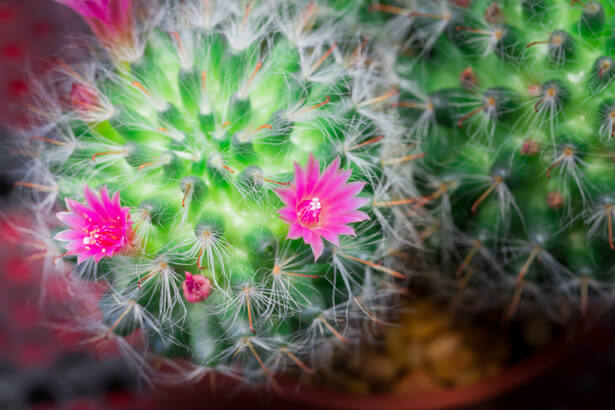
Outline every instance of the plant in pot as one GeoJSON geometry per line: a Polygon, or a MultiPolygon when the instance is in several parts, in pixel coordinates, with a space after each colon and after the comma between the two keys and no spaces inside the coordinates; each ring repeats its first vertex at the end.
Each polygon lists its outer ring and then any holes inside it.
{"type": "Polygon", "coordinates": [[[233,2],[199,1],[140,3],[131,0],[61,1],[86,18],[99,42],[90,44],[90,53],[74,58],[56,58],[50,75],[34,84],[40,90],[32,110],[38,116],[16,142],[26,152],[16,187],[24,206],[43,216],[57,216],[59,226],[40,226],[38,251],[51,264],[71,264],[75,280],[93,280],[110,286],[98,313],[82,318],[82,327],[93,333],[90,342],[117,344],[144,374],[154,380],[163,365],[165,382],[184,381],[215,371],[248,380],[263,380],[279,391],[275,375],[289,367],[308,374],[327,362],[334,345],[352,343],[379,321],[386,320],[394,310],[406,276],[398,259],[411,244],[412,221],[394,205],[413,192],[408,183],[414,156],[392,105],[398,93],[379,62],[372,58],[355,26],[355,10],[339,4],[335,9],[306,2],[260,1],[233,2]],[[153,356],[170,359],[152,363],[153,356]]]}
{"type": "MultiPolygon", "coordinates": [[[[347,344],[389,316],[408,270],[398,259],[410,247],[425,260],[425,274],[447,291],[461,289],[460,305],[476,308],[508,306],[508,317],[523,309],[541,308],[561,318],[563,305],[584,307],[610,293],[612,285],[608,267],[612,237],[608,148],[612,135],[610,89],[613,71],[606,20],[614,12],[609,4],[529,0],[516,4],[485,1],[333,2],[245,2],[191,1],[160,3],[137,9],[132,1],[106,0],[85,3],[61,0],[84,16],[101,42],[91,57],[75,63],[60,60],[38,103],[39,126],[23,131],[23,143],[40,151],[27,161],[19,186],[32,209],[59,214],[66,226],[49,249],[50,260],[77,260],[75,275],[113,284],[97,322],[86,321],[83,326],[98,329],[100,341],[123,343],[121,337],[138,335],[151,350],[168,357],[191,359],[191,367],[175,366],[181,376],[198,376],[214,370],[275,382],[274,373],[292,366],[308,373],[326,361],[334,345],[347,344]]],[[[152,370],[140,356],[135,357],[147,374],[152,370]]]]}

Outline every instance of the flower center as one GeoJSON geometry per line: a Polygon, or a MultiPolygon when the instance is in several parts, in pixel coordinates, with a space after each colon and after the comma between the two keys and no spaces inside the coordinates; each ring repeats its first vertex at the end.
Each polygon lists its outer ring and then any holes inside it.
{"type": "Polygon", "coordinates": [[[113,248],[120,244],[120,242],[123,236],[122,230],[120,225],[116,224],[103,223],[101,224],[92,224],[85,228],[88,235],[83,238],[83,243],[86,245],[94,246],[103,248],[103,252],[108,248],[113,248]]]}
{"type": "Polygon", "coordinates": [[[313,198],[304,200],[300,202],[297,208],[298,217],[300,222],[302,226],[309,227],[313,227],[319,223],[319,218],[321,211],[321,204],[319,198],[315,197],[313,198]]]}

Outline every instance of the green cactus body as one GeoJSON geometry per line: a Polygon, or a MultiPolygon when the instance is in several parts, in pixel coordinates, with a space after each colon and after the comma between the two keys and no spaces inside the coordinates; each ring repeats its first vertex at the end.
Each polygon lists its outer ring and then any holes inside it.
{"type": "Polygon", "coordinates": [[[229,368],[239,361],[245,375],[268,375],[291,364],[306,369],[327,345],[348,342],[365,323],[387,314],[395,294],[395,278],[403,278],[392,255],[409,244],[405,234],[412,226],[407,216],[394,208],[391,201],[408,195],[403,169],[410,169],[411,146],[404,141],[392,103],[397,96],[378,62],[365,63],[369,55],[357,33],[340,33],[354,18],[350,8],[339,12],[307,2],[250,3],[239,6],[202,2],[189,2],[165,12],[165,19],[142,39],[144,53],[130,62],[116,60],[114,66],[64,66],[63,77],[72,88],[69,109],[61,107],[65,120],[54,119],[54,128],[35,142],[41,149],[39,174],[52,179],[52,184],[36,178],[22,192],[44,195],[35,205],[53,204],[55,196],[80,200],[84,184],[121,193],[122,206],[129,207],[133,225],[129,243],[119,253],[95,263],[91,258],[78,265],[77,273],[110,283],[112,288],[101,302],[104,338],[132,335],[139,328],[148,344],[160,355],[188,357],[204,368],[229,368]],[[370,219],[356,224],[319,255],[301,240],[287,239],[290,225],[277,214],[283,204],[274,191],[296,186],[296,167],[304,167],[312,153],[324,167],[340,158],[342,170],[351,170],[351,180],[366,183],[358,197],[370,219]],[[199,303],[187,303],[182,292],[185,271],[211,281],[211,295],[199,303]]]}
{"type": "Polygon", "coordinates": [[[612,228],[614,189],[612,147],[615,136],[613,33],[614,3],[607,1],[574,2],[549,0],[481,1],[469,2],[442,1],[372,4],[370,18],[384,18],[388,27],[385,36],[395,39],[400,50],[395,71],[402,85],[398,106],[425,158],[415,163],[415,182],[425,200],[416,219],[425,226],[425,248],[436,251],[445,271],[476,285],[479,290],[489,281],[499,292],[482,300],[510,302],[509,314],[514,313],[520,300],[532,300],[555,312],[565,298],[584,309],[588,302],[611,294],[613,283],[611,266],[615,257],[612,228]]]}

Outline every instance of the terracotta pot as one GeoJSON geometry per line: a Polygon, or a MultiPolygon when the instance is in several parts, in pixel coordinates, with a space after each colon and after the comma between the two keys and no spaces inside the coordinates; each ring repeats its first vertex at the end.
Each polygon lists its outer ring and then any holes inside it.
{"type": "Polygon", "coordinates": [[[449,409],[469,406],[487,401],[528,383],[534,378],[552,367],[561,360],[569,349],[570,345],[564,341],[561,341],[545,350],[504,369],[496,376],[464,387],[421,393],[395,395],[389,394],[367,396],[333,391],[309,386],[297,386],[296,382],[288,380],[279,382],[283,389],[283,394],[274,396],[262,391],[238,390],[237,382],[217,378],[215,392],[211,387],[211,380],[206,378],[196,385],[158,391],[158,402],[163,409],[170,408],[174,410],[187,409],[199,409],[205,406],[209,409],[223,408],[227,410],[237,408],[274,408],[299,410],[304,409],[333,409],[380,410],[385,409],[406,410],[449,409]]]}

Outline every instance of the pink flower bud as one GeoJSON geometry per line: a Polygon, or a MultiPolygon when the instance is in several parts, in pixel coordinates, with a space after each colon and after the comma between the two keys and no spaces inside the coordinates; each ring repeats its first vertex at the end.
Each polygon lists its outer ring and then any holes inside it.
{"type": "Polygon", "coordinates": [[[529,156],[537,154],[540,150],[539,144],[536,142],[532,140],[525,140],[521,148],[521,154],[525,155],[529,155],[529,156]]]}
{"type": "Polygon", "coordinates": [[[212,288],[211,283],[209,279],[201,275],[193,275],[189,272],[185,271],[185,280],[182,285],[185,299],[190,303],[197,303],[206,300],[209,296],[212,288]]]}

